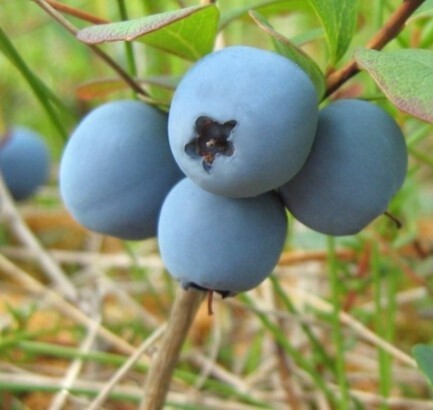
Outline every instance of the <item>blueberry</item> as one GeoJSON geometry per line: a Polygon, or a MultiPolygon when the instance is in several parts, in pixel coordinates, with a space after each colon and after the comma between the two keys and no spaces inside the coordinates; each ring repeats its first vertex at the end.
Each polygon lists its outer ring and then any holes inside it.
{"type": "Polygon", "coordinates": [[[25,127],[16,127],[8,131],[0,144],[0,167],[5,183],[14,199],[18,201],[25,200],[31,197],[41,185],[47,182],[49,176],[50,164],[50,156],[48,148],[41,135],[34,131],[25,127]]]}
{"type": "Polygon", "coordinates": [[[318,112],[316,91],[308,76],[293,62],[275,53],[246,46],[231,46],[208,55],[195,64],[183,77],[174,94],[169,114],[169,140],[175,159],[184,173],[205,190],[217,194],[232,197],[246,197],[255,196],[281,186],[297,173],[307,157],[312,145],[317,123],[318,112]]]}
{"type": "Polygon", "coordinates": [[[375,218],[386,211],[389,202],[404,182],[407,168],[407,150],[403,134],[394,119],[384,110],[369,102],[354,99],[334,101],[320,112],[317,134],[310,154],[304,166],[298,174],[281,188],[280,192],[287,207],[300,222],[317,231],[331,235],[348,235],[357,233],[369,224],[375,218]]]}
{"type": "Polygon", "coordinates": [[[107,103],[93,110],[82,120],[73,133],[64,150],[60,166],[60,189],[65,205],[75,219],[90,230],[124,239],[137,240],[151,237],[156,234],[157,217],[163,200],[170,189],[183,175],[174,161],[169,147],[167,133],[167,116],[155,108],[138,101],[121,100],[107,103]]]}
{"type": "Polygon", "coordinates": [[[172,189],[165,200],[160,213],[158,228],[158,240],[161,257],[168,271],[185,288],[193,287],[199,289],[215,291],[227,296],[251,289],[259,284],[270,274],[277,262],[285,240],[287,228],[287,220],[284,206],[276,192],[269,192],[253,198],[230,198],[213,194],[204,190],[186,177],[172,189]]]}

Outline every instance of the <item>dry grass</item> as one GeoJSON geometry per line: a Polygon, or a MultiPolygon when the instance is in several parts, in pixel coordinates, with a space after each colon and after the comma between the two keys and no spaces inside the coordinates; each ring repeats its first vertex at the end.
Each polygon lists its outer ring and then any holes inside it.
{"type": "MultiPolygon", "coordinates": [[[[78,408],[135,409],[143,394],[143,385],[150,361],[157,351],[177,286],[165,273],[153,239],[134,245],[127,251],[121,242],[85,231],[66,215],[60,203],[52,210],[35,201],[15,210],[30,229],[26,234],[38,239],[42,245],[36,253],[8,214],[4,214],[5,239],[0,258],[1,281],[0,322],[2,334],[0,370],[3,403],[20,403],[17,408],[44,409],[73,409],[78,408]],[[75,299],[67,298],[65,289],[48,276],[51,262],[75,292],[75,299]]],[[[306,332],[310,332],[333,364],[336,356],[329,298],[327,250],[318,246],[311,250],[292,247],[283,253],[274,274],[274,281],[267,280],[258,288],[248,293],[248,298],[215,299],[213,305],[214,314],[209,316],[207,304],[203,303],[191,327],[171,385],[166,408],[241,409],[265,408],[280,409],[333,408],[307,369],[314,368],[330,392],[338,396],[340,391],[333,368],[325,363],[306,332]],[[282,334],[309,366],[305,368],[279,341],[282,334]],[[277,282],[293,305],[294,311],[289,311],[275,288],[277,282]],[[277,330],[267,327],[259,318],[264,314],[277,330]]],[[[351,396],[358,404],[358,408],[426,409],[433,408],[427,383],[417,368],[410,352],[411,345],[431,340],[428,280],[430,273],[428,267],[433,241],[430,219],[422,219],[412,240],[399,247],[392,246],[374,231],[367,231],[354,247],[352,243],[337,245],[336,256],[347,285],[342,293],[342,304],[345,308],[339,315],[344,344],[345,375],[351,396]],[[377,312],[371,266],[371,243],[380,244],[382,268],[399,277],[394,297],[393,334],[387,341],[377,325],[377,312]],[[379,354],[386,354],[392,384],[386,398],[380,392],[381,369],[379,354]]],[[[384,298],[381,304],[384,316],[390,299],[384,298]]],[[[389,286],[386,277],[380,286],[389,286]]]]}

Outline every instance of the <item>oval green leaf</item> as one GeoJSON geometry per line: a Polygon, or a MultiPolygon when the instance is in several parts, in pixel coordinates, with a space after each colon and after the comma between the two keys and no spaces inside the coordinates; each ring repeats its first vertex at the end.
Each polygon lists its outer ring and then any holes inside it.
{"type": "Polygon", "coordinates": [[[310,0],[311,5],[315,11],[324,28],[330,55],[330,64],[332,65],[339,61],[348,49],[355,31],[358,11],[358,0],[310,0]]]}
{"type": "Polygon", "coordinates": [[[433,123],[433,51],[421,49],[404,49],[391,52],[382,52],[365,48],[361,48],[356,50],[354,57],[360,68],[366,70],[375,81],[379,87],[393,104],[402,111],[421,119],[433,123]]]}
{"type": "Polygon", "coordinates": [[[76,37],[81,41],[88,44],[96,44],[117,41],[131,41],[137,39],[149,45],[189,60],[197,60],[212,50],[217,32],[219,12],[214,4],[203,6],[195,6],[169,12],[152,15],[137,19],[113,23],[91,26],[79,31],[76,37]]]}
{"type": "Polygon", "coordinates": [[[274,30],[267,20],[260,14],[252,9],[249,13],[252,18],[261,29],[271,36],[275,47],[279,54],[283,55],[294,62],[301,67],[310,78],[315,87],[320,101],[323,96],[326,88],[324,75],[315,61],[302,50],[297,47],[288,39],[280,33],[274,30]]]}

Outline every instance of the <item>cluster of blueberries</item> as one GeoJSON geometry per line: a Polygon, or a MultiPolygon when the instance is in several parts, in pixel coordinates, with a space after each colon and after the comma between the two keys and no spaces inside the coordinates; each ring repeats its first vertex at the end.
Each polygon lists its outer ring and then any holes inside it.
{"type": "Polygon", "coordinates": [[[90,112],[75,129],[65,148],[60,165],[60,189],[65,205],[75,219],[91,230],[129,240],[136,240],[157,236],[161,256],[167,269],[183,286],[218,292],[224,297],[251,289],[263,281],[275,267],[285,242],[287,230],[287,210],[308,227],[328,235],[348,235],[357,233],[386,210],[391,199],[404,182],[407,166],[407,150],[401,130],[390,115],[374,104],[356,99],[336,100],[319,111],[317,94],[309,77],[292,61],[275,53],[246,46],[231,46],[210,54],[199,61],[185,74],[175,91],[168,116],[144,102],[129,100],[109,102],[90,112]]]}

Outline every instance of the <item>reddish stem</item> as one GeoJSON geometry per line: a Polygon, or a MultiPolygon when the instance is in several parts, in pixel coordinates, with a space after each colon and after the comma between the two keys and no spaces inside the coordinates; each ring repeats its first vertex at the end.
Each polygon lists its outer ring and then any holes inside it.
{"type": "Polygon", "coordinates": [[[47,3],[56,10],[75,17],[93,24],[104,24],[109,23],[109,21],[78,9],[72,7],[54,0],[46,0],[47,3]]]}
{"type": "MultiPolygon", "coordinates": [[[[366,47],[371,49],[380,50],[398,35],[404,27],[404,25],[407,20],[413,13],[425,0],[403,0],[402,4],[398,7],[379,31],[374,35],[366,45],[366,47]]],[[[325,98],[332,94],[348,80],[360,71],[355,60],[353,59],[340,69],[328,75],[326,83],[326,90],[325,98]]]]}

